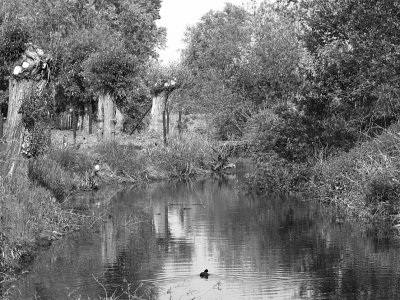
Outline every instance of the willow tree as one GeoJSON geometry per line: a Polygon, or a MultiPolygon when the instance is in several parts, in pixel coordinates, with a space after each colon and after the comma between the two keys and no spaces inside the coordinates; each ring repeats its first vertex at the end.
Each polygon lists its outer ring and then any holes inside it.
{"type": "Polygon", "coordinates": [[[85,78],[97,96],[98,101],[97,108],[98,132],[100,140],[112,140],[116,132],[116,127],[117,119],[121,119],[121,107],[117,107],[117,99],[126,97],[125,93],[134,83],[133,79],[137,69],[137,61],[134,55],[128,53],[122,44],[115,37],[113,45],[108,45],[102,49],[93,54],[84,62],[85,78]]]}
{"type": "Polygon", "coordinates": [[[3,44],[0,50],[0,55],[3,65],[7,65],[10,71],[9,84],[9,97],[7,119],[7,125],[4,137],[7,144],[5,156],[6,161],[4,171],[12,174],[15,168],[16,163],[21,159],[20,155],[22,151],[29,156],[32,152],[32,131],[35,117],[41,114],[45,108],[40,102],[43,91],[49,80],[50,74],[49,64],[51,60],[49,56],[41,49],[35,45],[27,42],[29,38],[27,31],[20,27],[11,25],[4,28],[2,34],[3,44]]]}
{"type": "Polygon", "coordinates": [[[135,100],[133,96],[138,88],[138,83],[150,58],[156,56],[155,48],[163,42],[164,30],[156,26],[156,21],[159,17],[159,10],[161,6],[161,0],[146,1],[148,0],[141,0],[126,1],[121,0],[102,0],[109,9],[102,14],[112,12],[109,18],[101,19],[93,30],[102,33],[97,40],[98,44],[96,48],[83,63],[83,73],[86,85],[97,95],[98,103],[97,115],[100,137],[105,140],[112,139],[117,130],[122,128],[122,114],[127,106],[131,106],[135,100]]]}
{"type": "Polygon", "coordinates": [[[162,128],[165,132],[165,119],[167,104],[170,95],[177,87],[176,83],[176,79],[171,79],[169,80],[164,80],[157,82],[152,91],[153,96],[152,101],[152,106],[150,114],[150,120],[149,129],[160,133],[162,128]]]}

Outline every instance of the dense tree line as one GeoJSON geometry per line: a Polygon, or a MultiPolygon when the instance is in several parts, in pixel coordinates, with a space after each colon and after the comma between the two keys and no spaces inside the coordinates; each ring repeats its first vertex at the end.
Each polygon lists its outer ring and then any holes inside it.
{"type": "Polygon", "coordinates": [[[399,105],[399,47],[400,6],[397,1],[375,0],[344,0],[337,1],[307,0],[282,0],[270,5],[267,0],[259,6],[248,9],[228,4],[222,12],[210,12],[201,19],[199,23],[188,29],[186,37],[187,45],[182,58],[198,82],[188,93],[187,98],[200,99],[203,106],[206,102],[211,111],[221,112],[214,120],[219,127],[219,138],[242,137],[250,130],[265,128],[256,137],[261,152],[273,151],[286,160],[294,162],[306,161],[320,150],[330,153],[349,149],[366,136],[376,135],[398,119],[399,105]]]}
{"type": "Polygon", "coordinates": [[[0,48],[0,101],[3,105],[3,113],[5,112],[4,105],[8,100],[8,78],[11,64],[22,53],[27,42],[31,42],[39,46],[52,56],[51,91],[52,97],[56,100],[54,109],[61,111],[68,105],[78,108],[96,102],[99,96],[109,94],[117,104],[119,109],[128,109],[136,103],[143,101],[143,95],[149,95],[142,78],[149,60],[156,57],[156,48],[162,44],[165,36],[164,29],[157,27],[155,22],[159,17],[161,1],[157,0],[148,1],[140,0],[131,1],[119,0],[82,0],[55,1],[43,0],[37,1],[23,0],[11,1],[1,0],[0,5],[0,32],[2,42],[0,48]]]}

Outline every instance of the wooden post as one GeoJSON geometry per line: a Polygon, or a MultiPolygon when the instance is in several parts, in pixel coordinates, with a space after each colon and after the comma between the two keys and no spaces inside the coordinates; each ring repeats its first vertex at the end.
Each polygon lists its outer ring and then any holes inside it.
{"type": "Polygon", "coordinates": [[[166,107],[166,133],[169,134],[170,120],[170,113],[168,107],[166,107]]]}
{"type": "Polygon", "coordinates": [[[73,134],[73,138],[74,148],[76,145],[77,127],[77,122],[78,124],[77,119],[78,119],[77,116],[77,112],[75,107],[73,107],[72,110],[72,126],[73,134]]]}
{"type": "Polygon", "coordinates": [[[93,117],[92,108],[92,104],[90,103],[88,107],[88,113],[89,121],[88,128],[89,126],[88,131],[89,135],[92,134],[92,127],[93,117]]]}
{"type": "Polygon", "coordinates": [[[163,134],[164,146],[167,146],[167,142],[166,129],[166,112],[167,111],[163,110],[162,118],[163,124],[163,134]]]}
{"type": "Polygon", "coordinates": [[[178,125],[178,133],[181,134],[182,128],[182,110],[179,110],[178,125]]]}
{"type": "Polygon", "coordinates": [[[151,104],[148,109],[145,112],[139,119],[139,120],[134,127],[131,133],[133,134],[135,131],[140,125],[140,124],[147,114],[149,113],[152,108],[151,104]]]}

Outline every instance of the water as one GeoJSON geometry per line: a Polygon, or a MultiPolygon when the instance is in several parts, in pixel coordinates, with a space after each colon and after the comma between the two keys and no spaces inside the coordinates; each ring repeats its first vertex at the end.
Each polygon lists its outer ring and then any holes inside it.
{"type": "Polygon", "coordinates": [[[98,230],[87,229],[56,243],[48,250],[40,253],[30,270],[10,291],[13,299],[96,299],[113,294],[121,299],[132,299],[132,295],[145,299],[398,299],[400,288],[400,253],[398,244],[383,244],[358,235],[354,229],[342,222],[326,208],[319,206],[315,203],[291,197],[258,197],[245,194],[239,187],[243,177],[239,174],[222,178],[183,183],[155,184],[146,189],[121,191],[108,205],[108,212],[94,226],[98,230]],[[199,273],[207,268],[211,274],[208,279],[200,278],[199,273]]]}

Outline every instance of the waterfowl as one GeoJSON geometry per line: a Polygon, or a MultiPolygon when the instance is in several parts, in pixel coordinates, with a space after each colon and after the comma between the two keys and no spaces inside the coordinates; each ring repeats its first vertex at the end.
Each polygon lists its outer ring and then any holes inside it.
{"type": "Polygon", "coordinates": [[[202,271],[200,274],[200,277],[208,278],[209,274],[208,273],[208,269],[205,269],[203,273],[202,271]]]}

